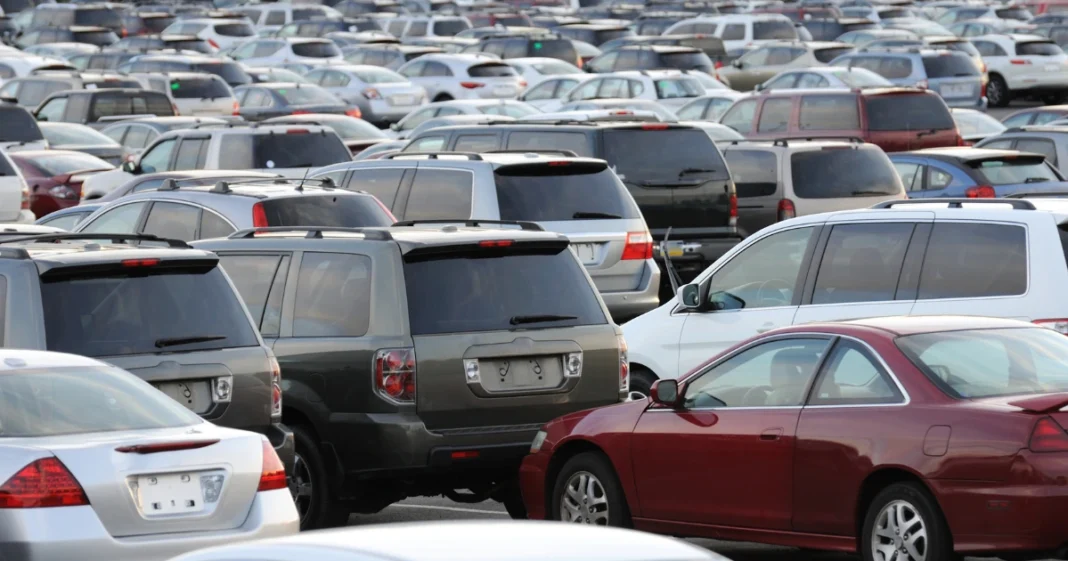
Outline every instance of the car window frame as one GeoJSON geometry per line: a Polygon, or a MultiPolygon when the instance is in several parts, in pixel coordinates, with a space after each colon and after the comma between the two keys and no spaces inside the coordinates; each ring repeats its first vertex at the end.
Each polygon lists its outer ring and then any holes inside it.
{"type": "Polygon", "coordinates": [[[803,407],[807,409],[827,409],[869,407],[904,407],[912,401],[906,389],[880,354],[864,340],[850,336],[838,334],[826,352],[816,372],[803,407]],[[850,349],[844,344],[851,344],[858,348],[851,349],[858,352],[874,366],[878,374],[895,394],[892,401],[880,402],[861,402],[840,398],[819,398],[816,393],[827,376],[839,355],[850,349]]]}

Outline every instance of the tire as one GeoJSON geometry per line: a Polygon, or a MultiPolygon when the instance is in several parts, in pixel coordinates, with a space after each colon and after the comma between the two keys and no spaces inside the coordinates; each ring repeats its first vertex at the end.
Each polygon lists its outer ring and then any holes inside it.
{"type": "Polygon", "coordinates": [[[634,366],[631,371],[630,384],[630,390],[642,393],[646,396],[651,396],[651,386],[658,379],[652,372],[645,368],[640,366],[634,366]]]}
{"type": "Polygon", "coordinates": [[[1065,99],[1064,95],[1058,94],[1049,94],[1042,97],[1042,102],[1047,105],[1057,105],[1063,103],[1065,99]]]}
{"type": "Polygon", "coordinates": [[[619,527],[630,527],[630,518],[625,496],[611,463],[603,455],[593,452],[586,452],[573,457],[564,464],[555,481],[551,501],[551,511],[547,514],[550,519],[575,523],[619,527]],[[587,494],[586,490],[592,487],[595,492],[587,494]],[[569,506],[565,507],[565,496],[569,506]],[[569,513],[566,517],[561,510],[569,513]],[[568,493],[568,487],[574,491],[568,493]]]}
{"type": "Polygon", "coordinates": [[[299,425],[291,427],[294,433],[296,448],[295,466],[290,478],[290,489],[293,494],[300,517],[300,527],[301,531],[342,526],[347,523],[350,511],[348,506],[335,499],[328,472],[318,446],[318,440],[308,428],[299,425]]]}
{"type": "Polygon", "coordinates": [[[989,79],[987,90],[988,105],[991,107],[1004,107],[1008,106],[1011,100],[1011,93],[1004,79],[998,75],[992,75],[989,79]]]}
{"type": "Polygon", "coordinates": [[[435,102],[450,101],[454,99],[454,98],[447,94],[440,94],[432,101],[435,102]]]}
{"type": "Polygon", "coordinates": [[[859,548],[863,561],[950,561],[954,559],[952,539],[946,522],[936,502],[923,487],[915,483],[898,483],[889,486],[878,493],[869,506],[864,518],[859,548]],[[915,539],[921,530],[924,538],[915,539]]]}

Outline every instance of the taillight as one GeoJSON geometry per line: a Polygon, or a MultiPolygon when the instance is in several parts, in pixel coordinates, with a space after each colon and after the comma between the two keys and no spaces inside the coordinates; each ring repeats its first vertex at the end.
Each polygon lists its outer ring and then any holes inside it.
{"type": "Polygon", "coordinates": [[[1031,61],[1024,59],[1013,59],[1009,61],[1011,65],[1032,65],[1031,61]]]}
{"type": "Polygon", "coordinates": [[[252,208],[252,213],[253,227],[268,227],[268,223],[265,211],[261,202],[256,202],[252,208]]]}
{"type": "Polygon", "coordinates": [[[626,234],[626,241],[622,256],[622,260],[640,260],[649,259],[653,257],[653,242],[651,234],[647,231],[642,232],[630,232],[626,234]]]}
{"type": "Polygon", "coordinates": [[[355,118],[362,118],[362,111],[358,108],[353,108],[345,111],[345,115],[355,118]]]}
{"type": "Polygon", "coordinates": [[[616,336],[619,353],[619,389],[623,392],[629,391],[629,365],[628,348],[624,335],[620,334],[616,336]]]}
{"type": "Polygon", "coordinates": [[[233,102],[232,107],[232,115],[235,116],[240,116],[240,106],[239,102],[235,99],[233,102]]]}
{"type": "Polygon", "coordinates": [[[724,67],[724,65],[722,61],[716,61],[714,64],[714,69],[716,70],[720,69],[724,67]]]}
{"type": "Polygon", "coordinates": [[[81,486],[64,464],[58,458],[48,457],[34,461],[23,468],[0,486],[0,509],[61,507],[89,505],[89,501],[81,486]]]}
{"type": "Polygon", "coordinates": [[[364,96],[370,99],[381,99],[382,97],[380,93],[377,89],[372,88],[368,88],[363,91],[364,96]]]}
{"type": "Polygon", "coordinates": [[[1062,318],[1060,319],[1042,319],[1032,321],[1036,325],[1050,329],[1064,335],[1068,335],[1068,319],[1062,318]]]}
{"type": "Polygon", "coordinates": [[[788,199],[782,199],[778,202],[777,211],[777,220],[780,221],[791,219],[796,217],[796,209],[792,200],[788,199]]]}
{"type": "Polygon", "coordinates": [[[375,388],[380,395],[392,401],[404,403],[414,402],[416,387],[416,376],[415,353],[414,348],[403,348],[401,349],[382,349],[377,351],[374,358],[375,388]]]}
{"type": "Polygon", "coordinates": [[[994,188],[988,185],[981,185],[968,188],[965,192],[965,196],[968,198],[995,198],[996,194],[994,188]]]}
{"type": "Polygon", "coordinates": [[[307,110],[297,109],[298,110],[294,110],[289,114],[294,115],[299,115],[312,114],[312,111],[307,110]]]}
{"type": "Polygon", "coordinates": [[[29,191],[27,187],[23,187],[21,191],[21,210],[30,210],[30,195],[29,191]]]}
{"type": "Polygon", "coordinates": [[[525,88],[528,86],[528,82],[525,80],[521,80],[523,79],[517,81],[518,85],[521,88],[525,88]]]}
{"type": "Polygon", "coordinates": [[[475,82],[468,82],[460,82],[460,86],[467,89],[475,89],[483,87],[486,84],[475,82]]]}
{"type": "Polygon", "coordinates": [[[144,258],[142,259],[129,259],[121,261],[121,265],[128,268],[145,267],[152,267],[157,265],[160,263],[160,259],[156,258],[144,258]]]}
{"type": "Polygon", "coordinates": [[[729,227],[736,227],[738,219],[738,200],[737,196],[736,191],[730,193],[729,198],[729,227]]]}
{"type": "Polygon", "coordinates": [[[656,124],[643,124],[641,127],[642,130],[669,130],[669,125],[665,123],[662,124],[658,123],[656,124]]]}
{"type": "Polygon", "coordinates": [[[280,366],[277,360],[274,356],[270,356],[269,361],[271,372],[271,389],[272,393],[271,410],[271,416],[280,421],[282,414],[282,406],[283,394],[281,386],[281,371],[280,366]]]}
{"type": "Polygon", "coordinates": [[[958,132],[956,136],[956,145],[959,146],[967,146],[970,144],[963,139],[962,135],[958,132]]]}
{"type": "Polygon", "coordinates": [[[220,49],[221,48],[219,44],[209,37],[206,41],[210,46],[216,49],[220,49]]]}
{"type": "Polygon", "coordinates": [[[1063,452],[1068,451],[1068,434],[1064,430],[1056,421],[1049,417],[1045,417],[1040,419],[1036,424],[1031,434],[1029,442],[1029,449],[1033,452],[1063,452]]]}
{"type": "Polygon", "coordinates": [[[262,468],[258,491],[269,491],[283,489],[287,488],[286,476],[284,466],[269,441],[265,437],[262,440],[262,468]]]}

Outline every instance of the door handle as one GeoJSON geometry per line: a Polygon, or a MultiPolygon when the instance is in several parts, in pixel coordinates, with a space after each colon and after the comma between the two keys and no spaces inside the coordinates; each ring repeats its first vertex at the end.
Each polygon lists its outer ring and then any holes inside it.
{"type": "Polygon", "coordinates": [[[775,428],[773,429],[766,429],[761,433],[760,438],[763,441],[775,441],[779,439],[783,432],[783,428],[775,428]]]}

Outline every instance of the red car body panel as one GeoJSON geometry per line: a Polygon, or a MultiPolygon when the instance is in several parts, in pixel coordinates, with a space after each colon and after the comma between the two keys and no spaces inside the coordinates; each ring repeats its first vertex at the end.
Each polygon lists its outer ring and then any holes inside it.
{"type": "MultiPolygon", "coordinates": [[[[875,319],[852,323],[795,326],[769,332],[726,351],[720,357],[757,340],[793,333],[819,333],[860,339],[877,352],[909,396],[905,404],[869,406],[815,406],[769,409],[726,408],[695,411],[669,409],[645,400],[578,413],[552,421],[543,430],[548,434],[539,452],[526,457],[520,472],[520,484],[531,518],[554,518],[548,511],[555,474],[574,451],[597,448],[609,458],[620,479],[635,528],[660,533],[855,552],[866,486],[887,477],[916,477],[931,491],[946,517],[957,552],[1053,551],[1068,543],[1068,453],[1036,453],[1027,449],[1031,432],[1044,411],[1065,399],[1064,395],[955,400],[941,391],[899,351],[893,340],[903,333],[869,326],[875,319]],[[1022,401],[1039,412],[1011,405],[1022,401]]],[[[1064,427],[1068,427],[1068,412],[1051,414],[1064,427]]],[[[680,393],[685,380],[715,360],[680,378],[680,393]]]]}

